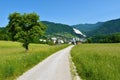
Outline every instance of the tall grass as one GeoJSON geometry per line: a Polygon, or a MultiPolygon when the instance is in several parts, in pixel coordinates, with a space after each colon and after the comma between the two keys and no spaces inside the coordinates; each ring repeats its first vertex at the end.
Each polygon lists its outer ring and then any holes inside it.
{"type": "Polygon", "coordinates": [[[75,64],[76,65],[78,74],[82,77],[83,80],[120,80],[120,44],[80,44],[82,45],[78,45],[73,48],[71,52],[72,57],[73,61],[75,64]]]}
{"type": "Polygon", "coordinates": [[[69,45],[65,45],[51,46],[47,45],[35,44],[30,44],[30,50],[26,53],[25,49],[23,48],[21,43],[16,42],[4,41],[0,41],[0,80],[14,80],[16,78],[24,72],[29,69],[35,65],[39,62],[43,60],[47,57],[54,53],[55,52],[59,50],[68,46],[69,45]]]}

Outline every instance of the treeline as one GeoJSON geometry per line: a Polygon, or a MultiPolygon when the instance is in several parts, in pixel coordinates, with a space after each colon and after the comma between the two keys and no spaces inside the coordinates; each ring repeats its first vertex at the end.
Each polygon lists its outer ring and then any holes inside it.
{"type": "Polygon", "coordinates": [[[87,39],[87,42],[90,43],[120,43],[120,32],[117,33],[105,35],[101,34],[102,35],[96,35],[92,37],[87,39]]]}

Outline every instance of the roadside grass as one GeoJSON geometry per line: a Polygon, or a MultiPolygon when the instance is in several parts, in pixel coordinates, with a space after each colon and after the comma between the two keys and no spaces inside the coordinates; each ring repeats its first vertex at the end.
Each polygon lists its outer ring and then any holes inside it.
{"type": "Polygon", "coordinates": [[[23,48],[21,43],[17,42],[5,41],[0,41],[0,80],[13,80],[15,79],[20,75],[26,71],[31,68],[35,65],[43,60],[47,57],[54,53],[55,52],[68,46],[69,45],[59,45],[53,46],[38,44],[30,44],[30,50],[26,53],[25,49],[23,48]]]}
{"type": "Polygon", "coordinates": [[[77,69],[77,71],[80,77],[84,80],[120,80],[120,44],[79,44],[81,45],[77,45],[72,49],[71,54],[73,62],[74,62],[77,69]]]}

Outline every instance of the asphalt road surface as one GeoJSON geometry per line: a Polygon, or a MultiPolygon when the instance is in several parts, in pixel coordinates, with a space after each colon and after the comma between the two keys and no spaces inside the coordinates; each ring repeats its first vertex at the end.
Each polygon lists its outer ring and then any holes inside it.
{"type": "Polygon", "coordinates": [[[24,74],[17,78],[17,80],[72,80],[71,73],[70,74],[70,69],[69,56],[68,58],[71,48],[74,46],[70,46],[66,48],[57,52],[49,57],[43,61],[41,62],[37,65],[31,69],[24,73],[24,74]]]}

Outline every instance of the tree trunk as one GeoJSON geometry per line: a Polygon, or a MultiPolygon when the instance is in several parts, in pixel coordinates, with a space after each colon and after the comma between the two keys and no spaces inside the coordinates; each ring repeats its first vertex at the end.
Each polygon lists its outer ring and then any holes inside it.
{"type": "Polygon", "coordinates": [[[29,44],[30,43],[26,42],[22,44],[24,45],[23,46],[26,50],[27,53],[29,49],[29,44]]]}
{"type": "Polygon", "coordinates": [[[26,52],[28,52],[29,48],[27,44],[25,47],[26,48],[26,52]]]}

